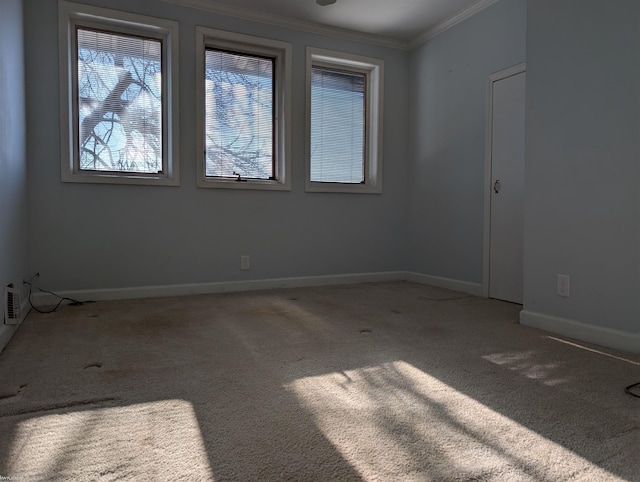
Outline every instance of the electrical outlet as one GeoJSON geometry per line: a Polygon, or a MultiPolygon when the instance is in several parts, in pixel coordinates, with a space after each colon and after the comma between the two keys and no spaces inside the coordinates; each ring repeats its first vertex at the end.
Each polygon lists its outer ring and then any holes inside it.
{"type": "Polygon", "coordinates": [[[570,297],[570,275],[565,275],[557,274],[557,295],[564,297],[570,297]]]}
{"type": "Polygon", "coordinates": [[[250,256],[248,255],[243,255],[242,257],[241,255],[240,268],[242,270],[249,270],[250,268],[250,256]]]}

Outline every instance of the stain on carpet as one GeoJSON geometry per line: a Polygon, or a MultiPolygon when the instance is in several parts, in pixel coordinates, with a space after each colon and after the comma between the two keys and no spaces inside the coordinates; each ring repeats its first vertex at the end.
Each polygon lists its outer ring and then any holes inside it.
{"type": "Polygon", "coordinates": [[[21,384],[18,389],[15,391],[4,392],[4,393],[0,392],[0,400],[9,399],[18,396],[27,386],[27,384],[21,384]]]}

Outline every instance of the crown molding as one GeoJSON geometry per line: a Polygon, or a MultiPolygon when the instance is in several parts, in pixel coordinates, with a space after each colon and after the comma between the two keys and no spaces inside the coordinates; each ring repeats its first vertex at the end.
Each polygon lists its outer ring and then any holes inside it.
{"type": "Polygon", "coordinates": [[[330,26],[297,19],[293,19],[278,15],[244,9],[230,5],[218,3],[214,0],[161,0],[163,2],[245,20],[323,35],[371,44],[406,51],[411,50],[480,12],[501,0],[482,0],[437,24],[411,41],[407,41],[330,26]]]}
{"type": "Polygon", "coordinates": [[[501,0],[481,0],[480,2],[476,3],[447,19],[439,23],[414,39],[407,43],[408,50],[411,50],[458,24],[473,16],[483,10],[501,0]]]}
{"type": "Polygon", "coordinates": [[[406,41],[375,35],[357,32],[351,30],[328,26],[315,23],[252,10],[243,9],[229,5],[217,3],[213,0],[160,0],[164,2],[223,15],[261,23],[323,35],[341,38],[395,49],[408,50],[410,45],[406,41]]]}

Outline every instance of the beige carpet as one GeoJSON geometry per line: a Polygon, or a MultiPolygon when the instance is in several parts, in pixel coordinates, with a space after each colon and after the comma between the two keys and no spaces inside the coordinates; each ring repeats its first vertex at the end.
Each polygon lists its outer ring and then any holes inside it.
{"type": "Polygon", "coordinates": [[[640,480],[640,399],[624,394],[623,387],[640,380],[640,357],[567,340],[517,324],[519,306],[410,283],[400,282],[97,303],[76,307],[67,306],[50,315],[31,314],[0,357],[0,476],[29,480],[183,480],[416,481],[439,480],[560,481],[640,480]]]}

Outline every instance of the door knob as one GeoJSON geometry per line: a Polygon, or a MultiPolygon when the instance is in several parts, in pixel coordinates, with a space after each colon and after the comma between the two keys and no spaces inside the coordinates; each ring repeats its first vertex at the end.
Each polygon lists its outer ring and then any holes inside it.
{"type": "Polygon", "coordinates": [[[499,179],[497,180],[496,180],[493,186],[494,191],[497,195],[498,194],[501,188],[501,184],[499,179]]]}

